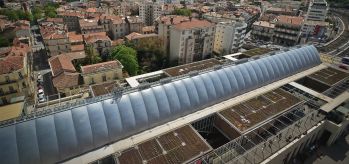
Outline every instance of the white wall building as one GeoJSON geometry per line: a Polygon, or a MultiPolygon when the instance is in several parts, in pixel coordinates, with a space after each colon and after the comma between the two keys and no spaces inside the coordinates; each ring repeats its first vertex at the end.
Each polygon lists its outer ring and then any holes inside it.
{"type": "Polygon", "coordinates": [[[207,58],[212,54],[213,48],[214,37],[215,29],[215,25],[205,20],[201,20],[191,19],[190,21],[186,21],[175,25],[171,27],[170,34],[170,59],[171,63],[176,62],[179,64],[184,64],[189,63],[207,58]]]}
{"type": "Polygon", "coordinates": [[[214,48],[214,52],[218,53],[223,55],[228,54],[235,52],[242,46],[245,36],[245,35],[247,24],[243,22],[221,22],[217,24],[215,34],[214,48]]]}
{"type": "Polygon", "coordinates": [[[154,24],[156,19],[161,16],[162,12],[162,3],[150,2],[143,2],[139,7],[139,14],[144,23],[148,26],[150,26],[154,24]]]}
{"type": "Polygon", "coordinates": [[[308,12],[307,11],[306,21],[325,21],[326,17],[328,12],[329,6],[326,1],[327,0],[312,0],[309,5],[308,12]]]}

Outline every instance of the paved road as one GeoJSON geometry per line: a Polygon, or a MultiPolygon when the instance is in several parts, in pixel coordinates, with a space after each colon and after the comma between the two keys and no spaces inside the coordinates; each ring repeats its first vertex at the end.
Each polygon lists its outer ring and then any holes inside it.
{"type": "Polygon", "coordinates": [[[341,138],[333,145],[329,147],[320,147],[319,150],[325,155],[321,158],[319,158],[315,155],[312,156],[305,161],[305,164],[349,164],[349,135],[346,136],[341,138]]]}

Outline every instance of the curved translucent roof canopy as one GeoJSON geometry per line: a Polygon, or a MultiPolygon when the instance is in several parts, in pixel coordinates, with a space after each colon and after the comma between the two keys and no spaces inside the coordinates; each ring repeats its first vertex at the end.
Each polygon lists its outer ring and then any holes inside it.
{"type": "Polygon", "coordinates": [[[3,163],[24,163],[22,164],[52,163],[65,160],[127,137],[131,135],[204,108],[211,105],[222,101],[302,71],[309,68],[320,64],[321,62],[316,48],[312,46],[307,46],[285,52],[240,64],[201,74],[172,82],[123,95],[119,101],[109,99],[46,116],[0,128],[0,158],[3,163]]]}

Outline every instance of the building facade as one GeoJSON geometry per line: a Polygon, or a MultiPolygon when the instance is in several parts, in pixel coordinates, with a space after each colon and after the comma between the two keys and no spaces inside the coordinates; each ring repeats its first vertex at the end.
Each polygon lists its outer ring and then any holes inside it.
{"type": "Polygon", "coordinates": [[[274,32],[275,26],[275,24],[267,21],[256,21],[252,26],[251,35],[253,39],[255,39],[267,41],[272,41],[273,39],[274,32]]]}
{"type": "Polygon", "coordinates": [[[190,63],[194,61],[197,61],[208,58],[212,55],[214,39],[215,29],[215,25],[205,20],[198,20],[189,18],[191,20],[177,24],[171,27],[170,32],[170,54],[169,59],[171,63],[175,63],[182,64],[190,63]]]}
{"type": "Polygon", "coordinates": [[[325,21],[329,8],[329,6],[326,0],[311,0],[309,6],[308,11],[306,17],[306,21],[325,21]]]}
{"type": "Polygon", "coordinates": [[[303,24],[304,18],[302,17],[298,17],[281,15],[277,17],[277,21],[275,24],[273,39],[273,42],[279,44],[288,46],[292,46],[298,44],[300,41],[301,31],[303,24]]]}
{"type": "Polygon", "coordinates": [[[244,41],[247,24],[243,22],[221,22],[216,25],[214,46],[214,50],[213,51],[218,54],[224,55],[233,53],[237,51],[242,45],[244,41]]]}
{"type": "Polygon", "coordinates": [[[95,84],[99,84],[107,82],[113,82],[111,81],[121,80],[123,77],[122,70],[123,66],[122,65],[119,61],[115,60],[113,61],[104,62],[100,63],[91,65],[81,66],[81,71],[84,83],[85,86],[89,86],[95,84]]]}
{"type": "Polygon", "coordinates": [[[139,15],[140,17],[143,21],[145,25],[150,26],[154,24],[157,18],[161,16],[162,14],[162,4],[160,3],[154,2],[150,2],[144,1],[143,3],[139,5],[139,15]]]}

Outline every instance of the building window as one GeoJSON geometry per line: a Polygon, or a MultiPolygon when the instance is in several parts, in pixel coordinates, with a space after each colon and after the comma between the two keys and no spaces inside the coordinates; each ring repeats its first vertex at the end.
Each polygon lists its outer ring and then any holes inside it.
{"type": "Polygon", "coordinates": [[[107,81],[106,75],[103,75],[102,78],[103,82],[107,81]]]}
{"type": "Polygon", "coordinates": [[[90,79],[90,84],[94,84],[95,83],[93,78],[90,79]]]}
{"type": "Polygon", "coordinates": [[[9,76],[5,76],[6,81],[9,82],[10,80],[9,76]]]}
{"type": "Polygon", "coordinates": [[[9,86],[9,91],[11,92],[15,91],[14,90],[13,86],[9,86]]]}

